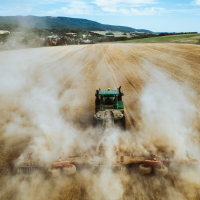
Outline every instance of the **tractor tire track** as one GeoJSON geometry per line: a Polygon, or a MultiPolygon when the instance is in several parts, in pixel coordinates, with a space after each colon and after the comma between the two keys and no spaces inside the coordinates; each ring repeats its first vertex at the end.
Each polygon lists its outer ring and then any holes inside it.
{"type": "MultiPolygon", "coordinates": [[[[0,68],[2,72],[5,70],[3,66],[10,67],[14,62],[19,70],[23,69],[23,76],[28,68],[28,78],[32,80],[37,88],[43,85],[51,85],[54,80],[59,87],[56,95],[58,100],[66,99],[66,103],[60,111],[63,118],[68,122],[70,122],[82,129],[91,127],[94,110],[95,91],[100,88],[105,89],[110,88],[115,89],[121,85],[124,93],[125,113],[127,117],[128,127],[133,135],[135,127],[140,121],[140,109],[138,100],[145,84],[146,79],[155,79],[149,75],[151,70],[158,69],[171,76],[172,79],[179,82],[180,84],[187,83],[195,92],[191,92],[198,110],[199,115],[195,120],[195,128],[200,130],[200,46],[176,44],[99,44],[95,45],[88,45],[44,48],[20,50],[0,52],[0,68]],[[46,76],[48,81],[41,79],[41,74],[46,76]]],[[[184,183],[179,174],[172,173],[163,178],[160,178],[152,175],[142,176],[136,171],[131,170],[128,178],[123,180],[124,193],[122,199],[162,200],[181,199],[193,200],[200,198],[200,186],[194,184],[184,183]]],[[[2,200],[7,199],[16,199],[18,192],[13,188],[9,188],[8,194],[1,196],[1,192],[5,190],[5,182],[4,178],[8,178],[13,173],[13,162],[23,151],[27,146],[30,141],[27,139],[22,139],[11,148],[6,148],[8,143],[3,136],[5,130],[4,117],[2,97],[1,95],[0,119],[2,120],[0,128],[0,146],[1,150],[0,159],[0,197],[2,200]]],[[[39,196],[40,190],[44,183],[38,183],[38,188],[29,188],[32,192],[33,196],[38,194],[38,199],[57,199],[89,199],[93,200],[97,197],[88,196],[91,186],[87,187],[86,178],[77,176],[62,182],[57,194],[54,189],[56,186],[53,180],[47,189],[48,196],[43,195],[39,196]],[[71,186],[67,181],[71,181],[71,186]]],[[[200,141],[200,136],[196,139],[200,141]]]]}

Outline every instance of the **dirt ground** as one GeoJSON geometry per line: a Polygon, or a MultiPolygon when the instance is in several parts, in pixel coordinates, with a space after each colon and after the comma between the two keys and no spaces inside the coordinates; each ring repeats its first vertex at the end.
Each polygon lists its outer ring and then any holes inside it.
{"type": "MultiPolygon", "coordinates": [[[[139,175],[136,170],[131,170],[126,178],[112,179],[108,181],[98,175],[91,175],[77,174],[73,177],[56,180],[51,180],[43,176],[38,178],[37,175],[26,177],[18,177],[15,173],[14,161],[18,158],[27,147],[32,139],[32,135],[24,133],[24,130],[28,130],[34,134],[33,129],[23,129],[21,132],[15,127],[10,131],[10,124],[16,122],[11,116],[20,116],[20,126],[27,127],[34,127],[34,125],[30,125],[32,115],[26,115],[26,110],[33,106],[38,114],[43,111],[43,107],[34,107],[37,103],[38,99],[32,101],[31,96],[27,95],[32,92],[33,86],[36,90],[41,87],[46,88],[58,100],[60,117],[62,117],[67,123],[72,124],[80,131],[84,131],[92,125],[92,119],[94,112],[94,106],[95,92],[97,88],[105,89],[109,88],[116,89],[121,86],[124,93],[125,110],[127,123],[127,128],[129,132],[134,131],[141,119],[141,112],[138,100],[143,89],[147,83],[153,81],[159,77],[152,76],[152,71],[156,70],[170,76],[172,80],[183,86],[191,96],[193,103],[197,109],[197,114],[196,118],[193,122],[193,128],[198,132],[200,128],[199,112],[200,104],[200,46],[180,44],[99,44],[96,45],[90,45],[29,49],[0,52],[0,68],[3,74],[1,78],[3,79],[0,94],[0,122],[1,126],[0,131],[0,199],[56,199],[122,199],[126,200],[133,199],[188,199],[195,200],[200,199],[200,180],[196,180],[199,174],[191,174],[189,179],[179,174],[170,174],[165,177],[157,177],[153,175],[143,176],[139,175]],[[114,185],[118,180],[123,190],[118,194],[119,191],[112,188],[108,191],[103,191],[106,187],[114,185]],[[103,182],[103,186],[96,186],[96,189],[92,188],[96,183],[96,180],[103,182]],[[18,101],[20,99],[28,103],[25,109],[18,101]],[[60,105],[59,101],[65,102],[60,105]]],[[[200,142],[200,136],[195,139],[200,142]]],[[[45,101],[49,102],[48,97],[45,101]]]]}

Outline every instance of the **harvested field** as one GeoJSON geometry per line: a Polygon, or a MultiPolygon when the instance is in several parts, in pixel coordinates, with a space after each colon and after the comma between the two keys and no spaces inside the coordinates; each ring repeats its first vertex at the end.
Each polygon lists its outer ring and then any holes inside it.
{"type": "Polygon", "coordinates": [[[200,127],[200,46],[180,44],[99,44],[98,45],[40,48],[0,52],[0,147],[1,151],[0,158],[0,199],[35,200],[53,199],[57,200],[66,199],[93,199],[98,200],[109,199],[113,200],[146,199],[184,199],[195,200],[200,199],[200,175],[198,171],[192,172],[188,170],[187,172],[170,173],[165,177],[157,177],[153,174],[146,176],[139,175],[137,167],[129,168],[124,175],[106,173],[93,175],[86,170],[78,172],[75,176],[55,179],[50,179],[44,175],[36,174],[26,177],[16,175],[15,166],[18,158],[34,150],[37,158],[43,159],[45,163],[49,164],[62,155],[66,156],[73,152],[79,147],[87,150],[94,145],[95,131],[91,128],[94,109],[95,90],[99,88],[104,89],[110,88],[115,89],[121,85],[124,93],[125,110],[128,130],[124,133],[125,141],[123,148],[135,148],[142,152],[151,146],[155,150],[163,149],[167,151],[171,148],[177,150],[176,158],[184,159],[188,150],[195,158],[199,159],[200,127]]]}
{"type": "Polygon", "coordinates": [[[193,44],[199,44],[200,34],[196,33],[197,34],[188,34],[172,35],[164,36],[154,37],[138,39],[137,38],[133,40],[129,40],[117,42],[115,43],[176,43],[193,44]]]}

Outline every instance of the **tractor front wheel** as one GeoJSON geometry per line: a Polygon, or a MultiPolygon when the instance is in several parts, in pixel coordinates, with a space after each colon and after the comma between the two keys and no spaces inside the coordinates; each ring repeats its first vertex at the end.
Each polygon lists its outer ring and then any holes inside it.
{"type": "Polygon", "coordinates": [[[58,177],[61,173],[61,169],[59,168],[55,168],[57,169],[50,169],[48,170],[48,174],[49,176],[55,178],[53,177],[58,177]]]}
{"type": "Polygon", "coordinates": [[[75,174],[76,172],[76,166],[74,165],[69,166],[71,167],[64,167],[63,169],[63,173],[68,176],[71,175],[75,174]]]}
{"type": "Polygon", "coordinates": [[[157,176],[166,176],[168,173],[168,168],[167,167],[163,165],[163,167],[161,168],[156,167],[155,166],[154,171],[157,176]]]}
{"type": "Polygon", "coordinates": [[[143,175],[146,175],[151,173],[152,169],[152,167],[150,166],[144,166],[144,164],[140,164],[142,165],[139,165],[139,173],[143,175]]]}

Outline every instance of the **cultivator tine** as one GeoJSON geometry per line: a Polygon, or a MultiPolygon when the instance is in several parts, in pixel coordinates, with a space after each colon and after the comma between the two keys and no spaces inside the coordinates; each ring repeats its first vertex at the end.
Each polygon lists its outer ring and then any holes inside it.
{"type": "Polygon", "coordinates": [[[37,171],[41,171],[42,169],[42,167],[19,167],[18,170],[18,174],[29,174],[33,173],[37,171]]]}

